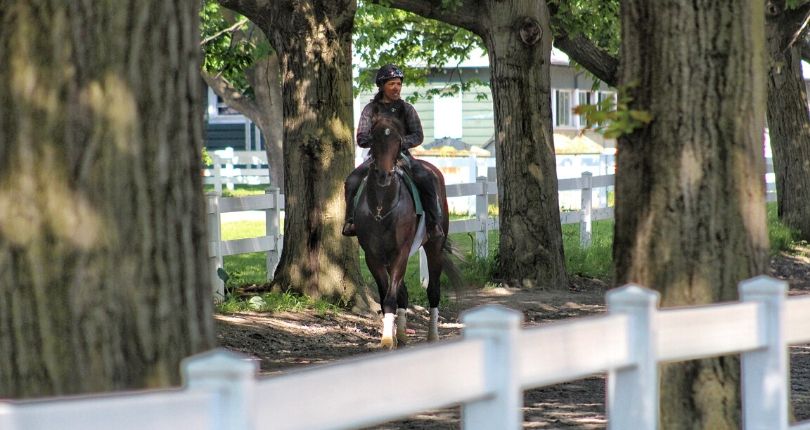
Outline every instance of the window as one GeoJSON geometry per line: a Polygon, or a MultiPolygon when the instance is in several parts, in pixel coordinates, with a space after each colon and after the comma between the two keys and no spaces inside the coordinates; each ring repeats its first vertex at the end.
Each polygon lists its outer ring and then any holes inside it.
{"type": "Polygon", "coordinates": [[[207,115],[209,122],[226,123],[242,123],[246,121],[246,119],[242,114],[228,106],[223,100],[223,99],[216,95],[212,89],[208,87],[207,108],[207,115]]]}
{"type": "MultiPolygon", "coordinates": [[[[577,106],[582,105],[588,105],[593,103],[593,93],[590,91],[577,91],[577,106]]],[[[582,115],[576,115],[576,128],[584,128],[586,125],[586,118],[582,115]]]]}
{"type": "Polygon", "coordinates": [[[556,96],[555,109],[556,115],[555,126],[568,127],[573,127],[572,114],[571,110],[572,108],[572,92],[569,90],[556,90],[556,96]]]}
{"type": "Polygon", "coordinates": [[[437,95],[433,97],[434,117],[434,139],[451,138],[462,138],[462,124],[463,112],[462,94],[459,92],[450,96],[445,96],[437,95]]]}

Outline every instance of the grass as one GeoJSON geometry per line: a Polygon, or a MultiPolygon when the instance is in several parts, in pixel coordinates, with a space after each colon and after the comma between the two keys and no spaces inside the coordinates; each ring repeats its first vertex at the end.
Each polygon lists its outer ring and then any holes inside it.
{"type": "MultiPolygon", "coordinates": [[[[579,224],[563,225],[563,240],[568,274],[608,280],[612,273],[612,255],[613,221],[597,221],[592,224],[592,242],[590,247],[584,248],[580,246],[579,224]]],[[[461,254],[467,256],[465,261],[454,260],[464,275],[465,284],[480,288],[489,284],[497,256],[499,235],[498,231],[489,231],[489,258],[477,258],[473,256],[474,233],[461,233],[451,234],[451,241],[461,254]]],[[[224,257],[225,269],[230,276],[229,284],[238,286],[264,283],[266,278],[265,256],[262,252],[224,257]]],[[[767,209],[771,254],[791,250],[795,242],[794,233],[777,219],[776,203],[769,203],[767,209]]],[[[293,310],[302,308],[331,309],[326,302],[308,302],[306,298],[284,294],[262,295],[267,307],[256,307],[262,311],[293,310]]],[[[411,303],[427,307],[427,296],[419,281],[419,258],[418,253],[409,259],[405,281],[408,290],[411,303]]],[[[223,236],[224,240],[261,236],[265,233],[264,221],[242,221],[223,224],[223,236]]],[[[234,312],[238,309],[245,310],[251,309],[246,302],[238,304],[229,300],[220,305],[221,312],[234,312]]],[[[376,286],[366,266],[364,256],[361,250],[360,263],[363,281],[376,291],[376,286]]],[[[443,292],[442,307],[452,306],[452,292],[444,274],[442,280],[443,292]]],[[[468,217],[457,214],[454,219],[468,217]]]]}
{"type": "MultiPolygon", "coordinates": [[[[242,197],[251,195],[264,194],[269,185],[265,184],[256,185],[238,184],[234,184],[234,190],[230,190],[224,185],[222,189],[222,197],[242,197]]],[[[204,186],[204,192],[207,194],[214,193],[214,185],[208,184],[204,186]]]]}

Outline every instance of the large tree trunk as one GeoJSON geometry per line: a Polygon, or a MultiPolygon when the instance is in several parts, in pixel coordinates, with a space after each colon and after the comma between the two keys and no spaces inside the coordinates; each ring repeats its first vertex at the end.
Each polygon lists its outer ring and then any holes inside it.
{"type": "Polygon", "coordinates": [[[567,284],[559,210],[555,155],[551,124],[550,71],[551,33],[546,3],[526,0],[465,0],[456,8],[446,9],[437,2],[422,0],[393,0],[386,3],[424,16],[468,29],[482,37],[489,51],[496,134],[496,156],[498,169],[500,234],[498,271],[501,278],[510,283],[526,287],[565,288],[567,284]]]}
{"type": "Polygon", "coordinates": [[[767,116],[777,189],[779,218],[787,225],[797,230],[801,239],[810,240],[810,116],[808,110],[806,91],[801,68],[801,58],[798,45],[791,44],[796,28],[789,24],[790,11],[785,13],[769,14],[766,27],[770,63],[768,69],[768,79],[767,116]]]}
{"type": "Polygon", "coordinates": [[[212,289],[208,281],[203,194],[201,180],[201,97],[198,76],[198,0],[78,3],[40,0],[7,1],[0,10],[0,146],[0,397],[29,397],[177,385],[180,359],[213,346],[212,289]]]}
{"type": "Polygon", "coordinates": [[[283,88],[285,184],[286,208],[284,235],[284,250],[273,280],[274,285],[299,291],[311,297],[353,302],[361,307],[368,307],[368,289],[362,285],[359,269],[359,251],[355,241],[341,236],[344,208],[343,181],[354,165],[354,144],[352,132],[351,35],[356,7],[355,0],[306,0],[300,1],[236,0],[219,0],[222,5],[240,12],[262,28],[280,59],[283,88]]]}
{"type": "MultiPolygon", "coordinates": [[[[717,0],[695,3],[690,1],[626,0],[622,7],[622,32],[621,80],[632,99],[629,107],[650,112],[655,120],[619,140],[617,159],[616,212],[614,251],[617,284],[632,282],[659,290],[663,307],[703,304],[737,299],[737,282],[766,271],[768,242],[765,219],[762,142],[764,95],[764,12],[762,0],[732,2],[717,0]]],[[[661,366],[661,428],[735,429],[740,427],[739,364],[735,356],[661,366]]]]}

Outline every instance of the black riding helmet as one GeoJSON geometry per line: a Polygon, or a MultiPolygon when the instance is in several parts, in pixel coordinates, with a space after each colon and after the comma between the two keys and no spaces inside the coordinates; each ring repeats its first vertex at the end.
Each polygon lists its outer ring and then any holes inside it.
{"type": "Polygon", "coordinates": [[[375,81],[377,86],[380,87],[386,82],[391,79],[399,78],[404,81],[404,73],[396,65],[392,64],[386,64],[380,68],[377,73],[375,81]]]}

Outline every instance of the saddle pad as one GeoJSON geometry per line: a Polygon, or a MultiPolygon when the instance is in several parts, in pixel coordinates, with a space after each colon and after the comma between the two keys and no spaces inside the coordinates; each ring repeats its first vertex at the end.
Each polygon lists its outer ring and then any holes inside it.
{"type": "Polygon", "coordinates": [[[417,229],[415,235],[409,254],[409,257],[415,254],[422,245],[424,241],[426,233],[425,222],[425,215],[420,215],[418,221],[417,229]]]}

